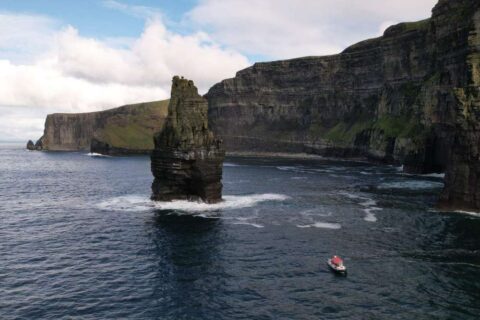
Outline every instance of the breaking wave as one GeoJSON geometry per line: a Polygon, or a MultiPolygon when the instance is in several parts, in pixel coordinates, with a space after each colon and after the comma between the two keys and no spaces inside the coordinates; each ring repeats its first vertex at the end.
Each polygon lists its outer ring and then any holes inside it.
{"type": "Polygon", "coordinates": [[[232,163],[224,162],[223,165],[225,167],[239,167],[243,165],[232,163]]]}
{"type": "Polygon", "coordinates": [[[480,217],[480,212],[462,211],[464,210],[457,210],[454,212],[458,213],[472,216],[476,217],[480,217]]]}
{"type": "Polygon", "coordinates": [[[364,221],[369,222],[376,222],[377,218],[374,212],[375,211],[382,211],[383,209],[379,207],[377,207],[377,202],[374,200],[370,198],[346,192],[340,193],[350,199],[358,200],[363,201],[358,203],[358,205],[363,206],[362,210],[365,214],[364,218],[364,221]]]}
{"type": "Polygon", "coordinates": [[[442,182],[432,181],[421,181],[416,180],[412,181],[406,181],[388,182],[379,184],[378,187],[380,189],[399,189],[420,190],[433,189],[442,188],[444,184],[442,182]]]}
{"type": "Polygon", "coordinates": [[[264,226],[260,224],[256,223],[254,223],[243,221],[235,221],[237,222],[233,222],[232,224],[237,225],[245,225],[252,226],[256,228],[264,228],[264,226]]]}
{"type": "Polygon", "coordinates": [[[315,228],[334,229],[339,229],[341,228],[341,224],[336,223],[318,222],[313,222],[315,223],[304,225],[295,225],[299,228],[309,228],[313,227],[315,228]]]}
{"type": "Polygon", "coordinates": [[[91,153],[87,153],[86,155],[92,157],[110,157],[110,156],[98,153],[94,153],[90,152],[91,153]]]}
{"type": "Polygon", "coordinates": [[[144,196],[134,195],[121,196],[108,199],[97,204],[98,209],[113,211],[124,211],[133,212],[155,210],[155,209],[164,210],[176,210],[186,212],[193,213],[223,210],[229,210],[252,207],[262,202],[273,201],[283,201],[289,198],[288,196],[280,194],[256,194],[252,195],[236,196],[231,195],[223,196],[223,201],[215,204],[209,204],[201,202],[195,202],[183,200],[180,200],[168,202],[158,202],[152,201],[144,196]]]}

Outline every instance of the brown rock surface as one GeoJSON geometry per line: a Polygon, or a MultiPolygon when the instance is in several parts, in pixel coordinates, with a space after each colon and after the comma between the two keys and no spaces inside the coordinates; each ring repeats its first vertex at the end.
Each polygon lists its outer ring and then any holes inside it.
{"type": "Polygon", "coordinates": [[[225,153],[220,140],[214,138],[213,134],[208,128],[208,103],[198,92],[192,81],[177,77],[173,78],[170,102],[168,109],[168,115],[164,129],[154,136],[155,148],[151,156],[151,169],[154,176],[152,187],[152,200],[167,201],[178,199],[196,200],[200,199],[208,203],[213,203],[221,201],[222,182],[221,184],[223,164],[225,153]]]}

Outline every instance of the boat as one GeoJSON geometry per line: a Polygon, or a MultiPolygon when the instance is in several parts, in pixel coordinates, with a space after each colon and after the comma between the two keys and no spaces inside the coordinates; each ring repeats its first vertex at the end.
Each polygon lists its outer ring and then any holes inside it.
{"type": "Polygon", "coordinates": [[[334,272],[342,274],[346,274],[347,269],[346,268],[341,258],[336,255],[326,261],[328,265],[334,272]]]}

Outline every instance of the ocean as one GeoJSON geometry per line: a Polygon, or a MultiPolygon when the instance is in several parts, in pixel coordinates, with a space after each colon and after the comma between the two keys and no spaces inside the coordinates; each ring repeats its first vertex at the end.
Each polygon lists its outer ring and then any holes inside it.
{"type": "Polygon", "coordinates": [[[23,145],[2,143],[0,149],[0,319],[334,319],[478,319],[480,314],[480,215],[464,213],[447,213],[435,211],[434,206],[443,186],[442,176],[404,175],[398,167],[318,158],[300,159],[247,157],[228,157],[224,165],[224,202],[212,205],[179,201],[168,203],[154,203],[149,200],[152,179],[149,157],[101,157],[83,152],[67,153],[30,152],[23,145]],[[326,266],[326,259],[335,254],[342,256],[348,269],[347,277],[334,274],[326,266]]]}

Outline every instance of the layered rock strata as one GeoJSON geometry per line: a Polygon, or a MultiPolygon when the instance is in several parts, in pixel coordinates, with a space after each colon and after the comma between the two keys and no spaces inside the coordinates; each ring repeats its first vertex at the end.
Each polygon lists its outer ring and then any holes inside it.
{"type": "Polygon", "coordinates": [[[471,210],[480,211],[480,1],[465,1],[471,5],[462,8],[458,3],[457,7],[444,0],[435,8],[438,13],[447,15],[450,10],[454,9],[462,13],[460,21],[452,18],[444,23],[439,31],[449,35],[448,28],[455,28],[457,37],[442,38],[442,44],[449,47],[452,52],[461,51],[457,55],[448,58],[451,66],[456,62],[462,66],[459,70],[451,69],[450,76],[452,88],[449,92],[449,98],[446,102],[453,110],[455,130],[452,152],[447,168],[445,182],[445,187],[438,206],[442,209],[471,210]],[[447,23],[452,23],[449,27],[447,23]]]}
{"type": "Polygon", "coordinates": [[[209,102],[210,122],[213,131],[223,139],[227,150],[238,151],[309,152],[328,156],[353,157],[362,156],[382,162],[403,164],[406,171],[414,173],[442,172],[448,164],[456,124],[453,88],[463,85],[468,69],[465,52],[467,48],[466,38],[472,28],[471,21],[478,4],[472,0],[443,0],[434,8],[432,18],[417,22],[398,24],[387,29],[382,37],[361,42],[350,47],[340,54],[322,57],[309,57],[275,62],[259,63],[237,73],[235,78],[225,80],[212,87],[206,96],[209,102]]]}
{"type": "Polygon", "coordinates": [[[388,28],[382,37],[361,42],[350,47],[338,55],[304,58],[256,64],[237,73],[235,78],[225,80],[211,88],[207,95],[211,128],[224,140],[227,150],[248,151],[285,151],[314,153],[327,156],[356,157],[360,156],[381,162],[403,164],[405,171],[415,173],[446,172],[445,188],[441,201],[442,207],[480,209],[479,124],[479,87],[480,81],[479,30],[480,0],[440,0],[432,11],[432,18],[421,21],[399,24],[388,28]]]}
{"type": "Polygon", "coordinates": [[[221,183],[223,164],[225,153],[220,140],[216,139],[213,134],[208,128],[208,102],[200,96],[193,82],[176,76],[172,82],[171,97],[168,108],[168,116],[164,128],[154,138],[155,148],[151,155],[151,168],[154,178],[152,185],[152,200],[161,201],[169,201],[178,199],[199,200],[209,203],[221,202],[222,183],[221,183]]]}
{"type": "Polygon", "coordinates": [[[77,114],[60,113],[48,115],[45,124],[44,135],[36,142],[35,150],[56,151],[89,151],[98,153],[114,155],[125,154],[147,154],[153,150],[153,135],[163,128],[168,108],[168,100],[129,105],[103,111],[77,114]]]}

